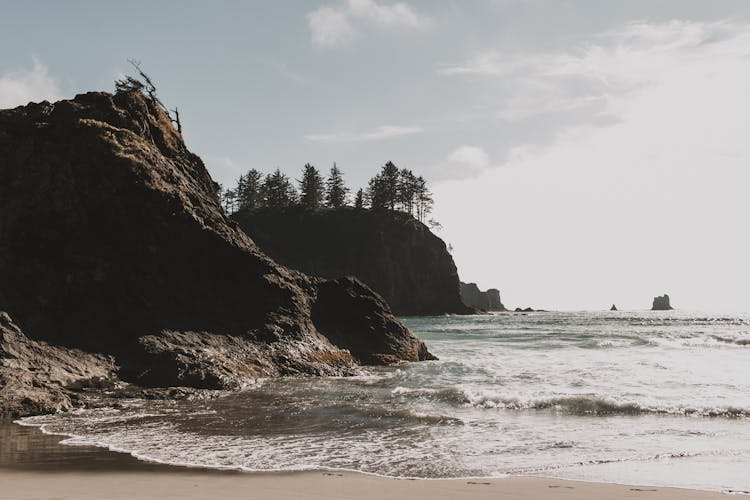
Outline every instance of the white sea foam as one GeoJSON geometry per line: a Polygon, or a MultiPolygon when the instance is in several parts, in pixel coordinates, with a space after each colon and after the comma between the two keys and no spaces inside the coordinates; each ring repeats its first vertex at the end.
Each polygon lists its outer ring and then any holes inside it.
{"type": "Polygon", "coordinates": [[[257,387],[210,401],[134,401],[115,409],[92,409],[21,420],[22,425],[40,425],[45,432],[67,435],[66,445],[91,444],[125,452],[144,460],[180,465],[243,470],[352,470],[385,476],[436,478],[537,474],[588,480],[611,481],[625,477],[637,462],[639,483],[732,491],[750,491],[750,477],[735,471],[750,470],[750,378],[747,371],[749,329],[747,317],[711,317],[674,312],[667,314],[635,314],[541,313],[533,316],[505,315],[408,319],[409,326],[424,339],[441,361],[372,369],[353,378],[268,380],[257,387]]]}

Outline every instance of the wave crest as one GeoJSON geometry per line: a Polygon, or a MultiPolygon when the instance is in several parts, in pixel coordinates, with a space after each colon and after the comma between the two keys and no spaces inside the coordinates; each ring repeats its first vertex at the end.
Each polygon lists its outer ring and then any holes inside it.
{"type": "Polygon", "coordinates": [[[593,395],[562,396],[538,399],[526,399],[515,397],[510,397],[490,391],[476,391],[453,388],[438,389],[430,388],[415,388],[397,387],[391,393],[396,396],[444,402],[456,406],[467,406],[486,409],[525,410],[544,410],[579,416],[604,416],[653,414],[737,418],[750,418],[750,409],[731,407],[654,406],[628,401],[618,401],[614,399],[593,395]]]}

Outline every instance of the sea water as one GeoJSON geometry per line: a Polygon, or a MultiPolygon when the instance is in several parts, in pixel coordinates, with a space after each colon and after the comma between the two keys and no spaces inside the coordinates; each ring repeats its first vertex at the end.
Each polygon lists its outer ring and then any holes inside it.
{"type": "Polygon", "coordinates": [[[257,387],[208,401],[131,401],[114,408],[91,409],[23,419],[25,425],[41,425],[46,432],[68,435],[67,444],[92,444],[128,453],[145,460],[183,465],[248,470],[351,470],[388,476],[418,478],[499,477],[510,475],[535,475],[584,480],[742,492],[750,491],[750,315],[712,315],[670,311],[666,312],[563,312],[410,318],[403,320],[441,360],[365,370],[359,377],[266,380],[257,387]]]}

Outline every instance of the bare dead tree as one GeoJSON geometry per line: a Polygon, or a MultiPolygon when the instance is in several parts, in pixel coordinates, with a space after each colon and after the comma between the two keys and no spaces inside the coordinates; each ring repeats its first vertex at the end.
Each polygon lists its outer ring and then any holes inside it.
{"type": "Polygon", "coordinates": [[[157,103],[162,106],[165,111],[170,112],[167,108],[156,95],[156,87],[151,79],[141,68],[141,62],[137,60],[128,59],[128,61],[136,70],[142,79],[145,83],[144,88],[145,91],[153,101],[157,103]]]}
{"type": "Polygon", "coordinates": [[[170,111],[174,113],[174,118],[172,118],[170,113],[170,118],[172,122],[176,124],[178,132],[179,133],[181,134],[182,130],[181,125],[179,112],[177,107],[170,111]]]}
{"type": "Polygon", "coordinates": [[[156,86],[151,78],[142,70],[140,60],[128,59],[128,61],[138,73],[140,79],[130,76],[126,76],[122,79],[115,81],[116,92],[129,92],[133,91],[145,93],[152,101],[160,106],[167,114],[171,122],[175,124],[180,135],[182,130],[178,109],[170,110],[166,106],[156,95],[156,86]]]}

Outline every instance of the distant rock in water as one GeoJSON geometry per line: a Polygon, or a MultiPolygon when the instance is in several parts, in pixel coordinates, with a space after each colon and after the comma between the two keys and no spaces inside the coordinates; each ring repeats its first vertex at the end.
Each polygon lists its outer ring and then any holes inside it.
{"type": "Polygon", "coordinates": [[[530,312],[545,312],[542,310],[536,310],[530,307],[522,308],[518,307],[514,309],[514,312],[525,312],[523,313],[530,312]]]}
{"type": "MultiPolygon", "coordinates": [[[[162,107],[140,92],[87,93],[53,104],[46,102],[0,111],[0,307],[14,318],[3,316],[0,386],[6,392],[11,384],[31,399],[25,408],[52,408],[68,404],[55,389],[75,377],[102,376],[116,363],[120,377],[143,386],[188,386],[202,388],[238,388],[261,377],[295,374],[355,374],[357,364],[432,359],[426,348],[391,312],[386,303],[368,287],[352,278],[329,281],[286,269],[267,257],[221,210],[217,197],[218,186],[210,177],[200,158],[189,151],[162,107]],[[111,365],[97,354],[77,354],[85,352],[115,356],[111,365]]],[[[0,392],[0,411],[16,404],[0,392]]]]}
{"type": "Polygon", "coordinates": [[[485,311],[505,311],[507,310],[502,303],[499,290],[495,289],[489,289],[486,291],[481,291],[476,283],[466,283],[460,282],[461,300],[466,304],[485,311]]]}
{"type": "Polygon", "coordinates": [[[356,209],[348,207],[310,211],[299,206],[287,209],[263,209],[236,212],[232,217],[262,250],[281,264],[315,276],[332,279],[348,276],[356,277],[381,295],[397,315],[409,316],[477,313],[475,309],[464,304],[461,299],[458,274],[455,264],[443,241],[426,226],[407,214],[393,211],[379,211],[356,209]]]}
{"type": "Polygon", "coordinates": [[[611,304],[613,305],[611,306],[610,311],[618,311],[618,310],[615,304],[611,304]]]}
{"type": "Polygon", "coordinates": [[[670,303],[670,297],[666,294],[662,296],[658,296],[653,299],[652,310],[674,310],[670,303]]]}

